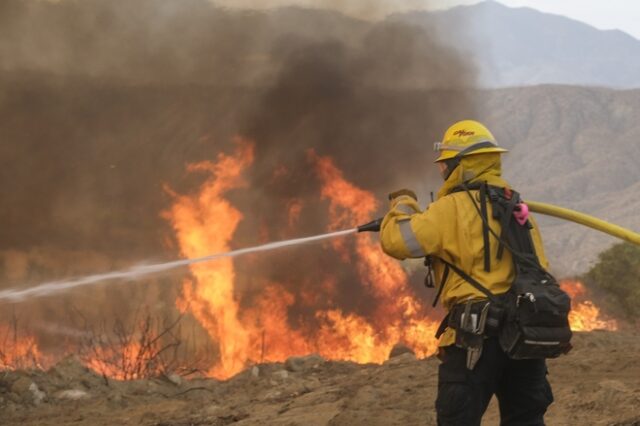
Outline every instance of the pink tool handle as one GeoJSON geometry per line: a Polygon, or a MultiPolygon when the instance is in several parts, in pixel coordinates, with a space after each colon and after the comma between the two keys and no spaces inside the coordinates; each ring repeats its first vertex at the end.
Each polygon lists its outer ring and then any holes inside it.
{"type": "Polygon", "coordinates": [[[520,225],[524,225],[527,221],[529,216],[529,210],[528,205],[524,203],[520,203],[519,205],[518,203],[519,210],[514,210],[514,212],[513,213],[517,221],[520,225]]]}

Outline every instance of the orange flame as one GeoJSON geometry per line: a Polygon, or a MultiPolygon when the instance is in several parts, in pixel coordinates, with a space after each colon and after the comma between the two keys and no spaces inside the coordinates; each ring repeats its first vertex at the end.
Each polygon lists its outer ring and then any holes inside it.
{"type": "MultiPolygon", "coordinates": [[[[186,257],[196,257],[230,250],[229,244],[243,215],[222,196],[226,191],[244,186],[242,173],[253,161],[253,146],[246,141],[238,140],[236,152],[229,156],[220,153],[215,164],[207,161],[188,166],[189,171],[205,172],[210,176],[200,189],[199,193],[192,197],[175,195],[176,200],[171,209],[165,215],[171,222],[176,231],[182,254],[186,257]]],[[[249,338],[247,329],[239,318],[239,306],[234,294],[234,281],[235,273],[231,259],[190,266],[194,281],[188,280],[183,285],[183,298],[178,305],[184,310],[188,307],[219,347],[219,363],[210,372],[211,376],[226,377],[244,368],[249,350],[249,338]]]]}
{"type": "Polygon", "coordinates": [[[120,347],[112,346],[96,346],[90,355],[82,359],[85,366],[107,377],[118,380],[134,380],[146,377],[146,373],[143,369],[146,367],[145,360],[145,352],[139,343],[135,342],[131,342],[120,347]]]}
{"type": "Polygon", "coordinates": [[[45,360],[38,347],[36,339],[32,335],[21,334],[16,330],[6,325],[0,324],[0,371],[5,370],[10,370],[34,368],[42,368],[45,360]]]}
{"type": "MultiPolygon", "coordinates": [[[[355,240],[356,266],[360,279],[379,301],[376,312],[367,319],[352,314],[346,315],[338,310],[318,314],[326,318],[331,326],[323,329],[326,338],[337,339],[343,338],[345,343],[329,345],[335,352],[333,357],[360,362],[384,362],[395,343],[403,342],[413,349],[419,357],[433,354],[437,348],[437,342],[434,336],[438,323],[426,317],[425,309],[413,295],[408,285],[408,276],[399,263],[384,254],[377,243],[373,242],[371,238],[361,235],[355,240]]],[[[317,173],[322,183],[321,197],[329,200],[330,230],[353,227],[370,220],[378,206],[372,193],[362,190],[346,180],[341,172],[329,157],[321,157],[311,151],[308,158],[315,163],[317,173]]],[[[346,252],[345,241],[340,241],[338,249],[346,252]]]]}
{"type": "MultiPolygon", "coordinates": [[[[253,306],[241,308],[234,292],[235,271],[231,260],[197,265],[191,268],[193,278],[184,283],[179,307],[183,310],[190,310],[219,348],[218,360],[208,373],[214,377],[226,378],[240,371],[253,361],[281,361],[290,356],[316,352],[327,358],[367,362],[384,362],[394,344],[402,342],[412,347],[419,356],[427,356],[436,350],[436,340],[432,337],[438,323],[426,318],[425,311],[409,289],[406,273],[398,263],[388,258],[370,238],[358,238],[350,245],[344,240],[334,240],[333,246],[347,263],[355,262],[355,269],[367,292],[378,301],[376,309],[370,314],[346,313],[337,308],[326,309],[319,306],[332,306],[338,283],[331,278],[320,278],[314,285],[315,293],[303,290],[295,295],[277,283],[267,283],[253,306]],[[316,314],[307,320],[298,318],[295,326],[290,325],[289,310],[295,303],[311,307],[316,314]]],[[[164,215],[172,222],[183,256],[196,257],[228,249],[242,214],[224,198],[225,191],[245,185],[241,174],[254,160],[251,145],[244,141],[238,141],[238,148],[233,155],[219,155],[215,163],[204,162],[189,167],[189,171],[205,171],[210,175],[197,194],[190,196],[174,195],[174,206],[164,215]]],[[[320,157],[310,151],[309,157],[322,184],[321,197],[329,201],[330,230],[351,227],[368,220],[378,207],[372,194],[348,182],[329,157],[320,157]]],[[[286,206],[290,228],[295,226],[302,211],[302,200],[294,199],[286,206]]]]}
{"type": "Polygon", "coordinates": [[[602,316],[598,307],[591,301],[587,300],[583,300],[587,295],[587,289],[580,281],[564,280],[560,284],[562,289],[570,295],[572,299],[572,309],[569,315],[570,326],[573,331],[609,330],[614,331],[618,329],[618,322],[614,319],[607,319],[602,316]]]}

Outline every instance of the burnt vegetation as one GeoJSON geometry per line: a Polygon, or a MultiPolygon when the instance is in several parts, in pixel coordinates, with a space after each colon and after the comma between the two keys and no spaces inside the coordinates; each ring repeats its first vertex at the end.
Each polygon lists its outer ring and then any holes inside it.
{"type": "Polygon", "coordinates": [[[113,320],[110,330],[103,323],[98,330],[93,325],[87,324],[85,330],[86,337],[81,340],[78,351],[80,360],[95,371],[105,377],[127,380],[150,378],[174,373],[187,376],[196,373],[205,373],[197,368],[198,365],[205,365],[192,354],[187,352],[188,343],[180,326],[182,315],[170,320],[154,317],[148,313],[136,316],[133,322],[126,323],[120,319],[113,320]]]}

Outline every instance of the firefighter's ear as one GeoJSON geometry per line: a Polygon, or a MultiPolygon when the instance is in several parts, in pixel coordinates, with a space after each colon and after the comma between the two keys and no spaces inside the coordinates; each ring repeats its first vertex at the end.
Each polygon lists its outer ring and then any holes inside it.
{"type": "Polygon", "coordinates": [[[439,171],[440,174],[444,181],[447,177],[449,173],[448,172],[448,168],[445,162],[439,162],[435,164],[437,164],[439,171]]]}

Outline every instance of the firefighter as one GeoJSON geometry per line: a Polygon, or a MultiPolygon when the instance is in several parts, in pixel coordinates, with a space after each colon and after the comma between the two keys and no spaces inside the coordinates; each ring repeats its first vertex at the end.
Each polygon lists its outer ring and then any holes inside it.
{"type": "MultiPolygon", "coordinates": [[[[471,119],[455,123],[447,130],[441,142],[434,144],[439,156],[435,161],[444,180],[436,199],[425,211],[421,211],[415,193],[406,189],[397,191],[389,195],[391,206],[381,225],[381,244],[385,253],[398,259],[426,257],[431,260],[438,285],[438,297],[449,314],[441,326],[438,356],[441,360],[436,405],[438,425],[478,425],[494,393],[498,399],[502,425],[544,425],[544,414],[554,399],[546,377],[547,371],[544,359],[512,359],[503,351],[496,335],[483,335],[479,347],[459,341],[456,331],[451,325],[451,314],[457,312],[459,322],[465,320],[460,308],[471,302],[486,300],[487,296],[461,275],[467,275],[481,284],[494,295],[501,295],[510,288],[515,273],[511,253],[501,248],[494,235],[500,235],[500,224],[492,215],[492,205],[486,202],[485,222],[477,207],[481,198],[478,190],[467,190],[476,184],[485,184],[510,190],[501,173],[501,154],[508,151],[498,146],[494,137],[484,125],[471,119]],[[451,271],[447,263],[459,269],[460,273],[451,271]],[[474,205],[471,193],[478,203],[474,205]],[[459,190],[463,184],[467,191],[459,190]]],[[[548,265],[545,257],[539,232],[534,221],[530,217],[531,237],[539,263],[546,269],[548,265]]],[[[474,316],[467,312],[467,320],[474,316]]],[[[474,321],[484,316],[479,314],[474,321]]]]}

